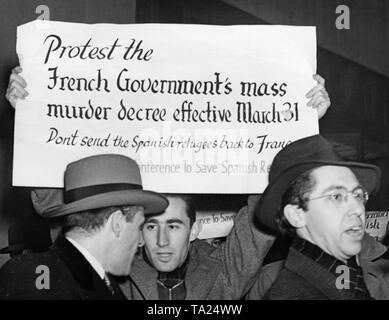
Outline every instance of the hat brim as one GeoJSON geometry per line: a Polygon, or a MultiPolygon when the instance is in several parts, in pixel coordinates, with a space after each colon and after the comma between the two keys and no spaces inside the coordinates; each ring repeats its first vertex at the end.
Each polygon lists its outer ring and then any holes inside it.
{"type": "Polygon", "coordinates": [[[256,209],[256,217],[259,222],[274,231],[278,231],[276,219],[277,214],[281,206],[282,197],[292,182],[303,173],[312,169],[324,166],[338,166],[347,167],[352,170],[361,185],[368,191],[370,195],[374,195],[379,189],[381,177],[381,170],[377,166],[355,162],[337,161],[310,161],[308,162],[302,162],[284,169],[267,187],[263,193],[256,209]]]}
{"type": "Polygon", "coordinates": [[[6,247],[0,249],[0,254],[9,254],[15,252],[21,251],[26,248],[28,247],[26,243],[19,243],[21,244],[16,244],[10,245],[6,247]]]}
{"type": "Polygon", "coordinates": [[[42,216],[49,218],[57,217],[83,211],[108,207],[115,206],[140,206],[144,207],[144,214],[154,214],[162,212],[165,210],[169,203],[167,199],[162,195],[152,191],[136,190],[121,190],[95,195],[81,199],[68,204],[62,204],[53,206],[43,211],[42,216]]]}

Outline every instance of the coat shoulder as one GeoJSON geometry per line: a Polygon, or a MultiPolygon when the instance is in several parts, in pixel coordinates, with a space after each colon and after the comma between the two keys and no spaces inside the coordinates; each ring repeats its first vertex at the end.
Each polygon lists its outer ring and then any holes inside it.
{"type": "Polygon", "coordinates": [[[327,299],[322,293],[305,279],[296,273],[283,267],[278,277],[265,296],[264,299],[271,300],[320,300],[327,299]]]}
{"type": "Polygon", "coordinates": [[[30,253],[15,257],[5,263],[0,270],[0,299],[55,299],[57,295],[62,298],[68,296],[67,291],[72,282],[72,278],[70,272],[56,254],[50,251],[39,253],[30,253]]]}
{"type": "Polygon", "coordinates": [[[205,240],[198,240],[200,239],[193,241],[190,248],[190,252],[191,256],[194,256],[195,255],[201,258],[209,257],[212,253],[217,251],[216,248],[207,243],[205,240]]]}

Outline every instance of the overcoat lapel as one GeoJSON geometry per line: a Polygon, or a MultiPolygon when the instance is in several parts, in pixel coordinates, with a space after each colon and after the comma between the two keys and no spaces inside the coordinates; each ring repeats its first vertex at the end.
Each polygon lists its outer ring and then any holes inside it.
{"type": "Polygon", "coordinates": [[[372,237],[365,233],[364,241],[362,243],[362,248],[359,261],[363,271],[363,276],[365,280],[366,285],[373,298],[378,299],[389,299],[389,283],[385,279],[385,275],[388,270],[385,270],[389,264],[387,260],[382,257],[387,253],[387,247],[382,244],[378,242],[372,237]],[[382,258],[380,262],[376,261],[382,258]]]}
{"type": "Polygon", "coordinates": [[[337,289],[336,284],[338,279],[332,274],[321,266],[302,254],[291,248],[289,252],[289,255],[285,263],[285,267],[292,271],[296,273],[303,278],[314,287],[318,290],[326,297],[333,300],[352,300],[354,296],[353,292],[351,290],[343,289],[337,289]]]}
{"type": "MultiPolygon", "coordinates": [[[[133,262],[131,275],[133,280],[137,285],[141,291],[144,296],[146,300],[158,300],[158,293],[156,280],[158,275],[156,270],[144,261],[143,257],[136,257],[133,262]]],[[[127,280],[126,286],[130,285],[132,290],[136,296],[140,296],[139,292],[136,292],[136,288],[127,280]]]]}
{"type": "Polygon", "coordinates": [[[189,264],[185,279],[186,287],[187,292],[186,297],[187,300],[195,300],[201,297],[207,297],[209,293],[213,287],[220,273],[221,264],[220,261],[210,255],[203,256],[199,254],[199,249],[198,251],[194,242],[192,245],[192,252],[190,258],[191,260],[189,264]]]}
{"type": "Polygon", "coordinates": [[[114,290],[114,294],[111,293],[103,280],[99,276],[93,268],[80,252],[63,236],[59,236],[53,246],[53,249],[64,263],[74,278],[78,285],[78,296],[82,299],[102,300],[123,299],[125,298],[120,289],[116,285],[116,290],[114,290]]]}

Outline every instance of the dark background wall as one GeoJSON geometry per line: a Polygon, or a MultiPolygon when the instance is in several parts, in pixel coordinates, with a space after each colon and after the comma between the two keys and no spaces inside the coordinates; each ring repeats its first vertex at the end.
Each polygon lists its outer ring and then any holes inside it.
{"type": "Polygon", "coordinates": [[[382,53],[389,53],[389,20],[388,15],[389,5],[389,1],[385,0],[316,0],[312,1],[302,0],[282,1],[284,0],[263,0],[257,1],[251,0],[225,0],[223,1],[238,9],[263,19],[272,24],[313,25],[317,26],[318,41],[320,46],[347,59],[350,59],[379,73],[389,76],[389,58],[382,53]],[[339,31],[335,25],[335,17],[339,16],[335,12],[336,7],[340,5],[347,5],[350,10],[350,30],[339,31]]]}

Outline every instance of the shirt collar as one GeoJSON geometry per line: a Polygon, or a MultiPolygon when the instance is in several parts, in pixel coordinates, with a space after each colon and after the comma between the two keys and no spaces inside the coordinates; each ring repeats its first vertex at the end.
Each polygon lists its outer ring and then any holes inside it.
{"type": "Polygon", "coordinates": [[[66,236],[65,236],[68,241],[80,252],[92,267],[94,269],[101,279],[104,279],[105,275],[105,271],[103,267],[99,261],[85,248],[75,240],[66,236]]]}

